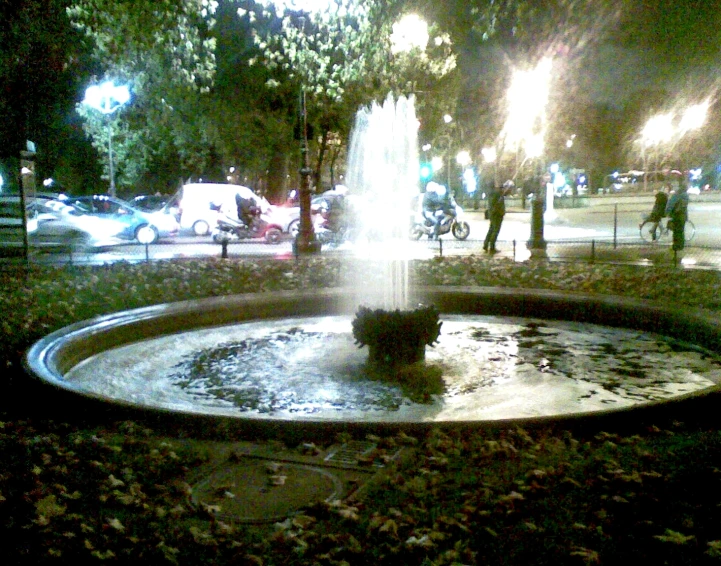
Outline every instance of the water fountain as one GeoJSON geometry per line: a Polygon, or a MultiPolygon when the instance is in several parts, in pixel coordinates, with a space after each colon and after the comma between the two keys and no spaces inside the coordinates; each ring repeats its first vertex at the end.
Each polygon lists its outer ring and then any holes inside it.
{"type": "Polygon", "coordinates": [[[715,353],[721,346],[721,329],[712,318],[664,309],[644,302],[543,291],[477,288],[424,288],[409,286],[409,269],[404,252],[408,202],[417,185],[417,125],[412,99],[389,100],[360,111],[351,143],[347,184],[372,208],[360,218],[379,221],[361,225],[367,247],[359,247],[347,267],[348,285],[338,289],[235,296],[168,304],[114,314],[69,326],[37,342],[26,355],[26,366],[32,374],[57,387],[99,400],[185,415],[204,415],[216,420],[329,424],[450,423],[513,419],[557,418],[655,406],[671,399],[683,400],[715,390],[721,378],[721,362],[715,353]],[[404,323],[392,319],[408,305],[433,305],[417,311],[427,323],[402,353],[401,341],[409,332],[404,323]],[[385,380],[354,341],[375,348],[371,361],[399,359],[392,369],[395,380],[385,380]],[[351,322],[351,315],[360,305],[359,314],[378,312],[376,327],[351,322]],[[440,313],[443,319],[443,333],[439,335],[438,320],[424,315],[440,313]],[[394,324],[399,329],[391,340],[382,332],[394,324]],[[382,337],[373,344],[368,334],[382,337]]]}

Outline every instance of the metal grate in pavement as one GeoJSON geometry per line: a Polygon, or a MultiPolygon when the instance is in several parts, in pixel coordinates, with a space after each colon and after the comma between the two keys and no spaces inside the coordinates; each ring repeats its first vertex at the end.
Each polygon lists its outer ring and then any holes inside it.
{"type": "Polygon", "coordinates": [[[327,462],[334,464],[352,466],[357,466],[362,459],[370,455],[376,449],[376,444],[368,441],[351,441],[338,446],[331,447],[324,460],[327,462]]]}

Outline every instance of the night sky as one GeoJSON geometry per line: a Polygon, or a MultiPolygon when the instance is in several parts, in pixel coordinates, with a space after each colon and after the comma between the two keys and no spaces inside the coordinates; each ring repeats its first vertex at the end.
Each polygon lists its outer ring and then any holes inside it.
{"type": "Polygon", "coordinates": [[[721,0],[626,0],[620,25],[612,33],[609,41],[603,42],[589,59],[589,78],[593,77],[594,90],[598,98],[619,106],[633,91],[662,89],[672,92],[698,92],[700,96],[717,88],[721,69],[721,0]]]}

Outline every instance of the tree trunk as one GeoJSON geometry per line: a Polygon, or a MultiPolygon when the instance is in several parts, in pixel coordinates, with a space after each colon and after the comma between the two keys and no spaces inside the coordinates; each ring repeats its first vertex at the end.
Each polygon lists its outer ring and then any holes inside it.
{"type": "MultiPolygon", "coordinates": [[[[278,204],[282,204],[287,200],[289,187],[288,186],[289,160],[287,153],[278,149],[276,149],[270,163],[267,179],[267,192],[266,197],[271,203],[278,204]]],[[[297,189],[297,177],[294,176],[294,185],[297,189]]]]}

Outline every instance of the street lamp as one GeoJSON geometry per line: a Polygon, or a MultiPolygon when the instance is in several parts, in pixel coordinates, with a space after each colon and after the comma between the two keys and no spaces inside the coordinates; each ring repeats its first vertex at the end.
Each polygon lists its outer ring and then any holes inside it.
{"type": "MultiPolygon", "coordinates": [[[[130,100],[130,91],[126,84],[117,86],[111,81],[106,81],[101,84],[91,86],[86,89],[85,96],[83,103],[88,105],[104,114],[109,115],[113,113],[130,100]]],[[[112,147],[112,127],[108,119],[108,144],[109,166],[109,192],[110,196],[116,196],[116,191],[114,173],[114,167],[112,147]]]]}

